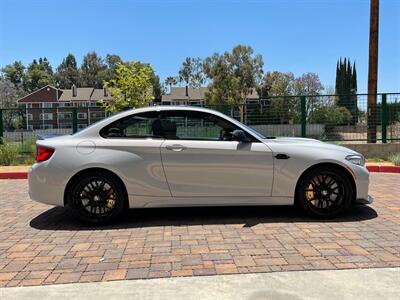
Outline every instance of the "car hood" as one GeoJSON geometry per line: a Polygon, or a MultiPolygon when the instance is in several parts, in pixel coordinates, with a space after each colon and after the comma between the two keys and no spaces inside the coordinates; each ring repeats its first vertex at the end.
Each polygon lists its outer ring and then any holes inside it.
{"type": "Polygon", "coordinates": [[[330,150],[340,151],[349,154],[360,154],[355,151],[346,147],[324,142],[314,139],[307,138],[287,137],[275,137],[277,138],[265,139],[263,140],[269,147],[270,145],[273,151],[274,145],[285,145],[289,146],[292,145],[298,148],[298,147],[311,148],[321,150],[325,149],[330,150]]]}

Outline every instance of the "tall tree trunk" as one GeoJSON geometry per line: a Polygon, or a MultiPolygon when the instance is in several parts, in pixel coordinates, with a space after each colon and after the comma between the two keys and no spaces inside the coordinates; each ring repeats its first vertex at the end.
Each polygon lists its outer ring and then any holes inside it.
{"type": "Polygon", "coordinates": [[[370,11],[370,26],[369,49],[369,58],[368,81],[368,110],[367,121],[368,125],[367,134],[367,139],[368,143],[376,143],[376,131],[377,95],[378,58],[378,44],[379,22],[379,0],[371,0],[370,11]]]}

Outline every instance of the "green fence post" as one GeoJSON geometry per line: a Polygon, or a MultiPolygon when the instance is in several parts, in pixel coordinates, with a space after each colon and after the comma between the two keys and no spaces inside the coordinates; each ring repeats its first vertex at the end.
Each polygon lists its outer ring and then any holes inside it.
{"type": "Polygon", "coordinates": [[[78,131],[77,120],[77,109],[78,108],[74,107],[72,109],[72,125],[73,133],[76,133],[78,131]]]}
{"type": "Polygon", "coordinates": [[[3,140],[3,111],[4,110],[0,109],[0,144],[2,144],[3,140]]]}
{"type": "Polygon", "coordinates": [[[301,102],[301,135],[302,137],[306,137],[306,98],[305,96],[301,96],[300,98],[301,102]]]}
{"type": "Polygon", "coordinates": [[[382,143],[387,143],[387,96],[386,94],[382,94],[382,98],[381,117],[381,127],[382,143]]]}

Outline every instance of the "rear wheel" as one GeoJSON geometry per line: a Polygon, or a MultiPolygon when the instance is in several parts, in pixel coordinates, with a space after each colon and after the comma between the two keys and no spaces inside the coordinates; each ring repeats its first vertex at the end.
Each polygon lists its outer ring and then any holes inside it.
{"type": "Polygon", "coordinates": [[[296,200],[299,207],[310,216],[325,218],[330,218],[339,215],[348,210],[353,202],[354,193],[352,185],[349,178],[340,169],[321,167],[310,171],[302,179],[297,190],[296,200]]]}
{"type": "Polygon", "coordinates": [[[89,173],[91,174],[84,174],[74,180],[69,189],[67,197],[67,205],[72,211],[75,216],[81,221],[91,224],[104,224],[114,220],[121,215],[127,202],[124,190],[119,180],[114,176],[107,174],[89,173]]]}

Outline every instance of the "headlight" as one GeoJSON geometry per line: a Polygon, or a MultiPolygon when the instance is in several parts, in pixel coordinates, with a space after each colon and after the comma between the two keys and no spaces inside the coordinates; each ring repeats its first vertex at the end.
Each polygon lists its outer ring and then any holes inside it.
{"type": "Polygon", "coordinates": [[[360,166],[364,166],[365,164],[365,160],[363,156],[361,155],[347,155],[345,159],[355,164],[360,166]]]}

